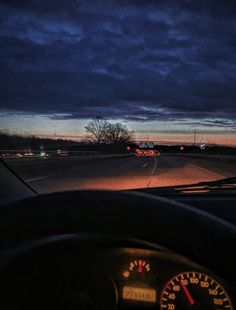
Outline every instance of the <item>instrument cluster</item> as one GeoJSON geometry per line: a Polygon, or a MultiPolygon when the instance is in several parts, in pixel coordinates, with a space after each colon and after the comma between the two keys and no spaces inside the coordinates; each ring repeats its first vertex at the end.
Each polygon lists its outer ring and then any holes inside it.
{"type": "Polygon", "coordinates": [[[77,243],[68,243],[45,248],[22,257],[7,264],[0,264],[0,308],[5,310],[20,309],[43,309],[47,308],[56,309],[128,309],[150,309],[184,310],[189,309],[213,309],[217,310],[226,309],[230,310],[234,309],[233,298],[235,291],[231,283],[227,283],[216,275],[183,257],[168,251],[143,249],[128,247],[121,247],[117,248],[109,247],[102,248],[98,247],[91,248],[88,244],[78,247],[77,243]]]}
{"type": "Polygon", "coordinates": [[[110,253],[112,257],[109,273],[112,279],[117,298],[116,302],[119,307],[126,309],[138,308],[143,309],[200,309],[234,309],[231,297],[226,283],[208,271],[180,256],[167,252],[160,252],[147,250],[131,249],[117,249],[110,253]]]}

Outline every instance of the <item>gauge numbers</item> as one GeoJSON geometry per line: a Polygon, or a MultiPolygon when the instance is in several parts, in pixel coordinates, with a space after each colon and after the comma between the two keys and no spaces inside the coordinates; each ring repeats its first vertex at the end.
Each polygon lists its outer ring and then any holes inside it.
{"type": "Polygon", "coordinates": [[[185,272],[180,274],[179,274],[173,278],[166,284],[161,295],[161,309],[173,310],[184,309],[211,309],[218,310],[225,309],[234,310],[230,299],[227,293],[219,283],[211,277],[205,274],[197,272],[185,272]]]}

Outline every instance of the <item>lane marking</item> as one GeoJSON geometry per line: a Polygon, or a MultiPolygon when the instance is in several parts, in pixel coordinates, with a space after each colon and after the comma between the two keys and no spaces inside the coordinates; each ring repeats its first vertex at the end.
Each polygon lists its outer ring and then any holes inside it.
{"type": "MultiPolygon", "coordinates": [[[[43,176],[34,178],[26,179],[23,181],[27,183],[34,182],[40,180],[41,180],[53,177],[60,176],[63,171],[59,171],[56,172],[45,176],[43,176]]],[[[87,164],[77,167],[77,170],[82,170],[82,171],[86,169],[87,169],[87,164]]],[[[64,170],[65,172],[65,170],[69,172],[75,170],[71,168],[67,168],[64,170]]],[[[100,162],[96,162],[95,164],[94,162],[94,165],[98,165],[102,164],[100,162]]],[[[130,157],[127,157],[123,159],[125,159],[125,160],[130,157]]],[[[106,155],[107,157],[111,155],[106,155]]],[[[97,159],[97,156],[96,157],[97,159]]]]}
{"type": "Polygon", "coordinates": [[[29,179],[23,180],[28,183],[31,182],[32,182],[43,179],[50,177],[48,176],[43,176],[41,177],[29,179]]]}
{"type": "Polygon", "coordinates": [[[142,167],[144,168],[149,164],[147,162],[143,164],[142,167]]]}
{"type": "Polygon", "coordinates": [[[153,158],[155,162],[155,163],[151,172],[148,182],[146,187],[148,188],[150,185],[156,169],[157,165],[157,159],[158,158],[154,157],[153,158]]]}

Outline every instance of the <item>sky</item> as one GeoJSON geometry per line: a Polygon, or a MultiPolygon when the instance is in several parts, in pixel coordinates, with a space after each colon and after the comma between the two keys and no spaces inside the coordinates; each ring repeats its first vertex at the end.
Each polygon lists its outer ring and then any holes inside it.
{"type": "Polygon", "coordinates": [[[227,0],[222,1],[208,0],[191,1],[163,0],[103,1],[49,0],[45,1],[31,0],[0,1],[0,130],[12,133],[44,135],[79,136],[84,134],[84,127],[91,118],[98,117],[124,123],[135,132],[137,138],[170,141],[180,141],[192,142],[193,132],[197,130],[198,138],[210,143],[232,144],[236,145],[236,2],[227,0]]]}

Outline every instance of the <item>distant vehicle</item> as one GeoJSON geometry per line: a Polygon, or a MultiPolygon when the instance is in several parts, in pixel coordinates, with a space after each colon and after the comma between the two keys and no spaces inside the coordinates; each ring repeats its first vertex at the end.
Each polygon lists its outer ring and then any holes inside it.
{"type": "Polygon", "coordinates": [[[154,156],[159,154],[159,152],[157,150],[153,149],[146,149],[138,148],[137,150],[136,148],[135,154],[138,156],[154,156]]]}
{"type": "Polygon", "coordinates": [[[28,151],[24,153],[23,156],[28,157],[30,157],[34,155],[34,153],[30,151],[28,151]]]}
{"type": "Polygon", "coordinates": [[[41,151],[40,154],[40,158],[43,159],[47,159],[49,156],[49,154],[45,153],[47,152],[41,151]]]}
{"type": "Polygon", "coordinates": [[[140,144],[139,148],[138,148],[135,150],[135,154],[138,156],[155,156],[160,154],[160,152],[154,148],[154,144],[151,142],[145,142],[141,144],[140,144]]]}
{"type": "Polygon", "coordinates": [[[68,156],[68,151],[65,149],[58,149],[57,151],[57,155],[60,156],[68,156]]]}

